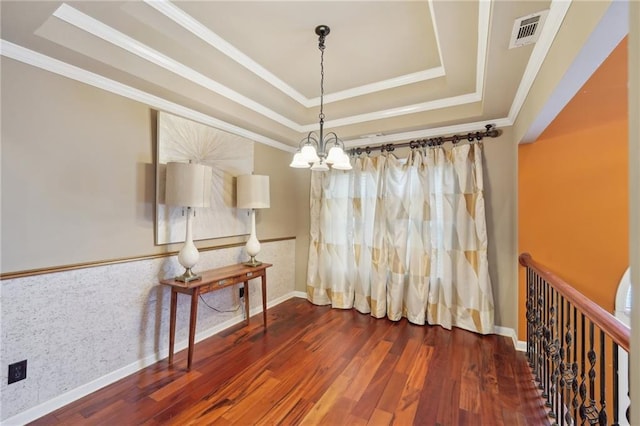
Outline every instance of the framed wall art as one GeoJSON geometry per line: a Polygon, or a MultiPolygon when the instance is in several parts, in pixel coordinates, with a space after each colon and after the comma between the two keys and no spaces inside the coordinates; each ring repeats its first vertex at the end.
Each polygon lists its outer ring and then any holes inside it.
{"type": "Polygon", "coordinates": [[[253,141],[212,127],[164,112],[159,110],[157,120],[156,200],[156,244],[165,244],[185,241],[185,222],[181,207],[167,206],[164,201],[165,195],[166,166],[167,162],[193,162],[210,166],[212,170],[212,178],[210,207],[196,209],[196,215],[193,224],[193,240],[209,239],[249,234],[249,218],[246,211],[237,209],[235,184],[236,176],[253,173],[253,141]]]}

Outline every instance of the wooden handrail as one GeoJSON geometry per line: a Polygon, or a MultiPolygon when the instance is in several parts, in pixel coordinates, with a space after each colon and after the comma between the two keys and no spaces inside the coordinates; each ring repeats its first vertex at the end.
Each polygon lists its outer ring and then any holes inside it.
{"type": "Polygon", "coordinates": [[[591,322],[597,326],[613,340],[619,346],[628,352],[630,351],[630,329],[625,325],[616,319],[613,315],[591,300],[563,280],[548,269],[534,260],[529,253],[524,253],[519,256],[519,264],[533,270],[586,316],[591,322]]]}

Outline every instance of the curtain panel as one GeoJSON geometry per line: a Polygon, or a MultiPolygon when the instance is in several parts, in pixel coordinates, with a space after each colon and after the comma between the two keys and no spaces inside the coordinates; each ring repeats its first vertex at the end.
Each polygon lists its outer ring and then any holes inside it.
{"type": "Polygon", "coordinates": [[[442,147],[412,150],[408,158],[400,159],[391,154],[357,158],[351,172],[334,170],[324,173],[312,173],[310,196],[310,242],[307,285],[307,296],[311,303],[345,309],[353,308],[378,318],[387,317],[394,321],[405,317],[414,324],[438,324],[449,329],[454,326],[482,334],[494,333],[494,306],[487,261],[487,239],[483,192],[482,143],[459,145],[449,149],[442,147]]]}

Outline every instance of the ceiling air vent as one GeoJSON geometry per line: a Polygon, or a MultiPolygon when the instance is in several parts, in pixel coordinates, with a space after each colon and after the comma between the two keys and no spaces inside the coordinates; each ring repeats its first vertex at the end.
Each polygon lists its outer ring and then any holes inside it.
{"type": "Polygon", "coordinates": [[[516,19],[514,23],[509,46],[510,49],[534,43],[538,40],[541,31],[548,13],[548,9],[543,11],[539,12],[516,19]]]}

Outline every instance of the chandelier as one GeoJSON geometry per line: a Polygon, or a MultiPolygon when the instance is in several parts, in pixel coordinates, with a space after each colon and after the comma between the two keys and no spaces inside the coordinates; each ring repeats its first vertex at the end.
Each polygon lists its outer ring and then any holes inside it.
{"type": "Polygon", "coordinates": [[[320,51],[320,90],[319,134],[311,132],[300,142],[299,147],[292,160],[289,167],[298,168],[307,168],[311,167],[311,171],[328,171],[330,165],[333,169],[342,170],[351,170],[352,168],[348,155],[344,151],[344,144],[333,131],[324,136],[324,118],[323,107],[324,85],[324,61],[325,39],[331,29],[325,25],[320,25],[315,28],[315,32],[319,37],[318,47],[320,51]]]}

